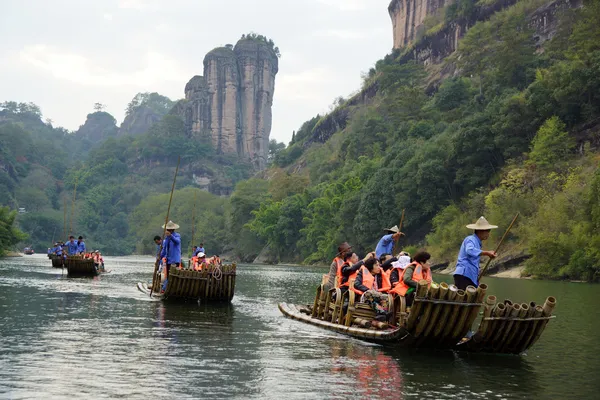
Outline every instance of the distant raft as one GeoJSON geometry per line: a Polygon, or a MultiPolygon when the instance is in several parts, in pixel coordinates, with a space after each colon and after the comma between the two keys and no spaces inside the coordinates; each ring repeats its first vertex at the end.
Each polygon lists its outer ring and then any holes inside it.
{"type": "MultiPolygon", "coordinates": [[[[170,269],[168,281],[166,289],[164,293],[160,294],[160,284],[159,279],[156,279],[154,290],[152,290],[153,297],[165,300],[184,300],[220,302],[230,302],[234,296],[236,276],[236,263],[217,266],[213,265],[206,266],[200,271],[195,271],[191,269],[178,269],[174,268],[170,269]]],[[[148,285],[142,283],[138,283],[138,289],[146,293],[150,292],[148,285]]]]}
{"type": "Polygon", "coordinates": [[[293,319],[357,338],[375,342],[396,342],[402,346],[416,348],[432,348],[475,352],[521,354],[533,345],[539,339],[552,315],[556,302],[555,297],[548,297],[542,307],[534,303],[522,304],[513,304],[509,299],[497,304],[496,296],[488,296],[483,304],[488,286],[481,284],[478,289],[470,285],[465,291],[457,289],[455,285],[433,284],[428,289],[426,281],[421,281],[418,286],[412,308],[407,308],[404,302],[404,297],[388,295],[393,321],[383,322],[375,320],[376,313],[366,304],[358,302],[359,296],[350,290],[342,296],[339,288],[326,290],[325,282],[318,288],[314,303],[310,305],[292,305],[280,302],[279,309],[284,315],[293,319]],[[482,318],[475,332],[470,330],[483,306],[482,318]]]}
{"type": "Polygon", "coordinates": [[[67,269],[68,276],[96,276],[100,274],[99,270],[94,263],[93,259],[89,258],[85,258],[81,256],[78,255],[74,256],[68,256],[65,261],[65,265],[67,269]]]}

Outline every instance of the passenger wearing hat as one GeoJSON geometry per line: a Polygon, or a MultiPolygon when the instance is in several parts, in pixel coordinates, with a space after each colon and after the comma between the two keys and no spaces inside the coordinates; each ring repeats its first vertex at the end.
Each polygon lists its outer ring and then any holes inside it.
{"type": "MultiPolygon", "coordinates": [[[[327,289],[331,289],[335,287],[335,282],[336,276],[341,276],[341,269],[344,263],[344,255],[352,249],[352,246],[346,242],[342,242],[338,247],[338,252],[331,264],[328,276],[327,289]]],[[[339,281],[338,284],[342,284],[339,281]]]]}
{"type": "Polygon", "coordinates": [[[391,228],[384,229],[385,235],[381,238],[376,247],[376,257],[379,259],[382,255],[387,254],[392,254],[394,245],[404,233],[400,232],[398,226],[394,226],[391,228]]]}
{"type": "Polygon", "coordinates": [[[170,267],[178,268],[181,262],[181,239],[180,234],[174,231],[180,226],[170,221],[161,227],[166,230],[165,237],[163,241],[162,252],[161,250],[160,258],[164,260],[164,264],[166,269],[166,278],[163,284],[162,290],[164,291],[167,285],[170,267]]]}
{"type": "Polygon", "coordinates": [[[460,289],[465,290],[468,285],[478,287],[478,279],[480,259],[482,255],[493,259],[497,254],[493,251],[482,251],[482,241],[488,239],[491,229],[495,229],[499,226],[491,225],[483,216],[474,224],[465,225],[467,228],[474,230],[473,234],[466,237],[463,242],[460,249],[457,261],[456,269],[454,275],[455,285],[460,289]]]}

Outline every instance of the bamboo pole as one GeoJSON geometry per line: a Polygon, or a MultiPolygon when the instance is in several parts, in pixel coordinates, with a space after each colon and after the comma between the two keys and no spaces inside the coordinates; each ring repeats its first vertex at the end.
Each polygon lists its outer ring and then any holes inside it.
{"type": "MultiPolygon", "coordinates": [[[[519,213],[517,213],[509,226],[502,237],[496,248],[495,252],[497,253],[499,250],[504,241],[512,227],[519,215],[519,213]]],[[[481,279],[484,275],[488,268],[493,258],[489,258],[483,269],[480,272],[478,277],[478,281],[481,281],[481,279]]]]}
{"type": "Polygon", "coordinates": [[[70,228],[70,233],[72,236],[73,232],[73,224],[75,205],[76,196],[76,192],[78,181],[78,176],[76,176],[74,187],[72,205],[71,211],[70,228]]]}
{"type": "Polygon", "coordinates": [[[67,226],[66,222],[67,206],[67,198],[65,195],[63,198],[64,202],[63,200],[64,205],[63,206],[64,210],[63,215],[64,213],[63,228],[63,240],[66,240],[67,230],[66,226],[67,226]]]}
{"type": "Polygon", "coordinates": [[[160,261],[160,254],[162,251],[163,242],[166,235],[166,228],[169,218],[170,210],[177,176],[180,163],[180,156],[178,156],[178,160],[176,169],[173,181],[167,213],[166,215],[161,245],[155,262],[155,266],[153,274],[153,281],[152,288],[150,292],[151,297],[153,292],[158,269],[160,261]]]}
{"type": "MultiPolygon", "coordinates": [[[[442,332],[446,324],[448,317],[454,306],[450,304],[443,304],[439,321],[436,325],[433,335],[437,338],[442,332]]],[[[458,290],[457,286],[453,284],[448,286],[447,301],[455,301],[458,290]]]]}
{"type": "MultiPolygon", "coordinates": [[[[191,246],[193,252],[194,241],[195,227],[195,217],[196,201],[197,193],[198,192],[194,191],[194,200],[192,212],[192,223],[191,242],[191,246]]],[[[194,255],[195,254],[192,254],[192,258],[194,255]]]]}
{"type": "MultiPolygon", "coordinates": [[[[401,233],[405,214],[405,209],[403,209],[402,212],[401,219],[399,225],[399,230],[401,233]]],[[[396,255],[396,248],[400,239],[399,237],[398,241],[394,242],[394,244],[392,252],[392,256],[396,255]]]]}

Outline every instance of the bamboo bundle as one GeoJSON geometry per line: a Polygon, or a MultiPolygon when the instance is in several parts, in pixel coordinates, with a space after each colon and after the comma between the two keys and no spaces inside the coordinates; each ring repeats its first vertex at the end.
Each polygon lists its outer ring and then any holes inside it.
{"type": "MultiPolygon", "coordinates": [[[[453,305],[449,304],[443,304],[440,312],[440,316],[439,321],[434,330],[433,336],[437,338],[443,331],[446,325],[448,318],[450,314],[453,309],[453,305]]],[[[447,296],[447,301],[455,301],[458,291],[457,286],[453,284],[449,286],[449,290],[447,296]]]]}
{"type": "Polygon", "coordinates": [[[68,274],[73,276],[77,275],[82,276],[95,276],[99,274],[98,270],[96,268],[92,259],[87,258],[87,259],[80,256],[68,256],[65,262],[68,274]]]}
{"type": "MultiPolygon", "coordinates": [[[[426,329],[422,335],[427,338],[432,334],[433,328],[438,326],[440,320],[440,316],[441,312],[445,305],[443,304],[436,304],[426,329]]],[[[443,282],[439,284],[439,291],[438,300],[447,300],[448,293],[449,291],[449,287],[447,283],[443,282]]]]}
{"type": "Polygon", "coordinates": [[[235,264],[220,267],[212,266],[205,267],[202,271],[196,271],[189,269],[170,269],[168,283],[164,295],[165,298],[171,297],[176,298],[224,301],[229,301],[233,297],[235,288],[235,264]]]}
{"type": "MultiPolygon", "coordinates": [[[[518,337],[524,328],[526,321],[516,320],[514,323],[511,331],[507,332],[505,336],[506,338],[502,344],[500,348],[500,352],[507,352],[511,345],[514,341],[516,337],[518,337]]],[[[524,319],[529,312],[529,305],[523,302],[520,306],[520,311],[517,318],[524,319]]]]}
{"type": "MultiPolygon", "coordinates": [[[[491,342],[501,321],[499,320],[492,320],[489,325],[485,336],[484,341],[486,345],[491,342]]],[[[492,318],[501,318],[506,314],[507,308],[505,302],[496,304],[496,305],[492,311],[492,318]]]]}
{"type": "MultiPolygon", "coordinates": [[[[523,346],[522,351],[524,351],[528,348],[535,344],[545,329],[549,319],[544,320],[540,320],[536,327],[535,332],[532,331],[531,340],[523,346]]],[[[548,318],[552,316],[552,312],[556,305],[556,299],[550,295],[546,300],[542,309],[542,316],[548,318]]],[[[536,308],[536,314],[537,312],[537,306],[536,308]]]]}
{"type": "Polygon", "coordinates": [[[517,318],[521,310],[520,304],[512,304],[512,306],[507,306],[506,310],[505,315],[508,319],[501,320],[496,333],[493,338],[491,344],[495,350],[493,351],[498,351],[506,339],[511,330],[514,323],[514,318],[517,318]]]}
{"type": "Polygon", "coordinates": [[[487,297],[482,320],[476,333],[475,338],[479,341],[484,339],[490,326],[491,321],[488,320],[491,316],[497,300],[495,296],[491,295],[487,297]]]}
{"type": "MultiPolygon", "coordinates": [[[[412,332],[415,327],[419,317],[423,303],[421,302],[415,302],[412,307],[407,321],[407,329],[412,332]]],[[[415,298],[420,298],[425,297],[428,289],[428,283],[425,279],[418,282],[418,283],[415,295],[415,298]]]]}
{"type": "MultiPolygon", "coordinates": [[[[448,339],[453,344],[458,343],[463,337],[463,332],[465,324],[472,310],[470,306],[462,306],[458,315],[457,321],[451,335],[448,339]]],[[[465,293],[465,303],[473,303],[476,298],[477,294],[477,289],[473,286],[467,286],[465,293]]]]}
{"type": "MultiPolygon", "coordinates": [[[[461,340],[471,329],[475,320],[477,317],[482,306],[471,306],[467,312],[467,316],[462,330],[458,336],[458,339],[461,340]]],[[[476,289],[476,293],[473,302],[481,304],[485,297],[487,289],[487,285],[483,283],[476,289]]]]}
{"type": "MultiPolygon", "coordinates": [[[[413,333],[413,336],[418,337],[420,336],[428,325],[430,321],[433,314],[433,309],[439,305],[429,302],[425,304],[425,305],[421,316],[419,320],[413,333]]],[[[426,298],[432,300],[439,299],[440,287],[437,283],[432,283],[426,296],[426,298]]],[[[416,298],[415,302],[419,300],[416,298]]]]}
{"type": "Polygon", "coordinates": [[[357,317],[353,319],[353,324],[358,325],[363,328],[370,328],[371,326],[371,321],[361,318],[357,317]]]}
{"type": "Polygon", "coordinates": [[[466,297],[465,291],[458,289],[454,300],[456,304],[452,305],[452,309],[450,311],[448,315],[448,319],[443,331],[440,337],[440,343],[444,343],[452,333],[454,327],[459,316],[462,307],[459,303],[464,302],[466,297]]]}

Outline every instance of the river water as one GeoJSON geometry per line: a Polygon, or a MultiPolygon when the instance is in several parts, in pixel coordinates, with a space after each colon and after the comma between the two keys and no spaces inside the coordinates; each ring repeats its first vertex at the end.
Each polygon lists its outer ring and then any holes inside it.
{"type": "Polygon", "coordinates": [[[239,266],[235,296],[231,305],[167,304],[152,300],[137,290],[136,282],[150,280],[153,264],[150,258],[122,257],[105,259],[111,273],[95,278],[66,278],[43,254],[0,261],[0,398],[179,398],[240,398],[333,399],[337,398],[442,399],[600,399],[600,326],[598,285],[486,278],[490,293],[519,302],[542,302],[550,294],[558,299],[555,315],[541,339],[525,356],[467,354],[439,351],[412,351],[370,344],[284,318],[277,309],[277,302],[312,303],[315,288],[326,268],[244,265],[239,266]]]}

